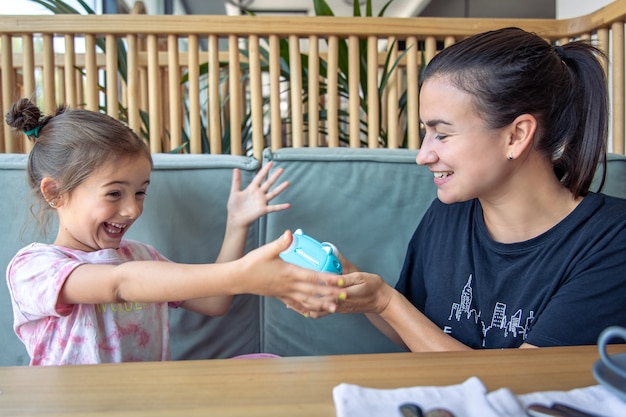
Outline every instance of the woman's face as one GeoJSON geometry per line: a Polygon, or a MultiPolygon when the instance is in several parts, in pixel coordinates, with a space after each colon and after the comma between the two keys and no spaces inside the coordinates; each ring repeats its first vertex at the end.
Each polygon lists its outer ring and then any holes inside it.
{"type": "Polygon", "coordinates": [[[416,161],[420,165],[428,166],[434,177],[434,181],[438,189],[438,198],[445,203],[461,202],[476,198],[488,197],[501,191],[506,182],[507,145],[509,141],[507,137],[507,128],[493,129],[489,127],[476,111],[473,102],[473,96],[457,88],[444,77],[435,76],[424,83],[420,93],[420,118],[425,127],[425,134],[416,161]]]}
{"type": "Polygon", "coordinates": [[[142,155],[131,157],[115,159],[97,169],[82,183],[68,194],[62,196],[57,211],[59,218],[59,231],[55,244],[66,247],[87,251],[118,248],[123,237],[135,220],[142,214],[144,200],[150,179],[151,167],[149,159],[142,155]]]}

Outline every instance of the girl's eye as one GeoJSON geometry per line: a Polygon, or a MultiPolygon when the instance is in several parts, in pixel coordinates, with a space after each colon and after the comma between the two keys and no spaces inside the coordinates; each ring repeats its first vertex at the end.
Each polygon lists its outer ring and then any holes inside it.
{"type": "Polygon", "coordinates": [[[140,191],[135,194],[137,198],[141,198],[142,199],[146,197],[147,195],[148,194],[144,191],[140,191]]]}

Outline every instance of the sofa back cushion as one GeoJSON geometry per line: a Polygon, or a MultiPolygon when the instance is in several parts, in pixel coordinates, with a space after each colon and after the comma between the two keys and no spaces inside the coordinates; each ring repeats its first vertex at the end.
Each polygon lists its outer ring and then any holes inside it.
{"type": "MultiPolygon", "coordinates": [[[[227,202],[230,191],[233,168],[239,168],[242,175],[242,189],[248,185],[260,167],[259,161],[249,157],[225,155],[197,155],[153,154],[154,168],[147,194],[144,213],[129,231],[128,237],[150,244],[172,261],[186,263],[213,263],[217,257],[224,237],[227,214],[227,202]]],[[[259,297],[250,295],[241,295],[236,297],[228,313],[222,317],[209,317],[181,309],[170,309],[171,350],[173,359],[188,359],[221,358],[259,352],[259,297]]],[[[246,250],[252,250],[258,241],[258,222],[250,227],[246,250]]]]}
{"type": "MultiPolygon", "coordinates": [[[[378,274],[393,286],[398,277],[408,242],[421,217],[436,195],[432,174],[424,167],[417,166],[415,162],[416,151],[406,150],[328,148],[303,148],[299,149],[283,149],[265,153],[265,162],[274,161],[273,169],[284,168],[283,177],[291,182],[291,186],[280,196],[281,201],[291,202],[292,207],[288,210],[267,217],[262,224],[266,241],[277,238],[286,229],[294,230],[300,228],[307,234],[319,240],[333,243],[352,262],[362,270],[378,274]]],[[[398,347],[375,329],[363,315],[334,315],[315,320],[305,318],[274,299],[263,299],[263,324],[261,344],[264,351],[284,356],[382,352],[399,351],[398,347]]]]}
{"type": "Polygon", "coordinates": [[[5,197],[0,199],[0,214],[3,218],[0,222],[0,238],[2,242],[0,246],[0,263],[3,274],[0,284],[0,337],[2,341],[0,345],[0,366],[19,365],[26,365],[30,362],[26,349],[13,331],[13,312],[6,281],[6,269],[10,261],[19,249],[34,241],[51,242],[56,237],[56,222],[51,223],[49,229],[49,236],[44,236],[38,224],[29,211],[34,200],[31,195],[26,176],[27,154],[0,154],[0,187],[5,197]]]}
{"type": "MultiPolygon", "coordinates": [[[[191,263],[214,262],[222,244],[227,214],[226,205],[230,190],[233,168],[239,168],[242,173],[242,187],[247,186],[258,170],[261,163],[250,157],[222,155],[183,155],[155,154],[153,171],[143,214],[129,231],[127,237],[150,244],[172,261],[191,263]]],[[[257,296],[243,295],[236,298],[228,314],[222,317],[207,317],[182,309],[170,310],[171,345],[173,359],[191,359],[227,357],[259,351],[259,300],[257,296]]],[[[0,212],[4,219],[0,224],[1,243],[0,248],[0,263],[4,272],[10,260],[20,248],[33,241],[53,241],[56,235],[56,221],[50,225],[49,236],[43,236],[38,225],[29,212],[33,199],[28,188],[25,171],[27,155],[17,154],[0,154],[0,186],[7,198],[0,199],[0,212]]],[[[0,332],[2,339],[0,346],[0,366],[27,365],[29,360],[26,350],[13,331],[13,315],[6,280],[2,279],[0,285],[0,332]]],[[[259,240],[258,223],[254,223],[250,230],[246,249],[251,250],[259,240]]]]}

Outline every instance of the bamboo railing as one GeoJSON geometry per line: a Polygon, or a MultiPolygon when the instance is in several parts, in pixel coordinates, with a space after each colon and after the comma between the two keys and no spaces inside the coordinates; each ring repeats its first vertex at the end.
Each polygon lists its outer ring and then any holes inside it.
{"type": "MultiPolygon", "coordinates": [[[[535,19],[309,17],[287,16],[214,16],[96,15],[0,16],[0,87],[2,115],[20,97],[36,98],[46,113],[53,113],[59,103],[105,112],[125,122],[147,139],[153,152],[170,152],[251,154],[260,159],[264,148],[329,146],[419,148],[418,85],[420,68],[443,48],[473,33],[514,25],[535,32],[556,45],[580,38],[591,39],[609,55],[604,64],[607,73],[611,100],[610,152],[625,154],[625,107],[624,26],[626,17],[626,0],[617,0],[590,15],[565,20],[535,19]]],[[[28,152],[28,142],[5,125],[0,131],[0,152],[28,152]]]]}

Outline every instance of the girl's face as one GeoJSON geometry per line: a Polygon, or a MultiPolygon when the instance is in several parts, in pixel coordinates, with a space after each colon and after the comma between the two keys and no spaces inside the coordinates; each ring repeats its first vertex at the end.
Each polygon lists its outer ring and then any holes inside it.
{"type": "Polygon", "coordinates": [[[420,118],[425,127],[425,134],[416,161],[419,165],[426,165],[434,175],[434,181],[438,189],[438,198],[445,203],[463,202],[475,198],[486,197],[500,191],[505,182],[507,157],[507,148],[506,129],[493,129],[488,127],[484,121],[475,111],[472,96],[456,88],[444,77],[435,76],[424,83],[420,93],[420,118]]]}
{"type": "Polygon", "coordinates": [[[149,183],[151,170],[150,160],[142,155],[112,160],[94,171],[91,176],[68,194],[61,196],[57,203],[57,211],[59,218],[59,231],[54,244],[87,252],[105,249],[116,249],[128,229],[142,213],[144,200],[149,183]]]}

